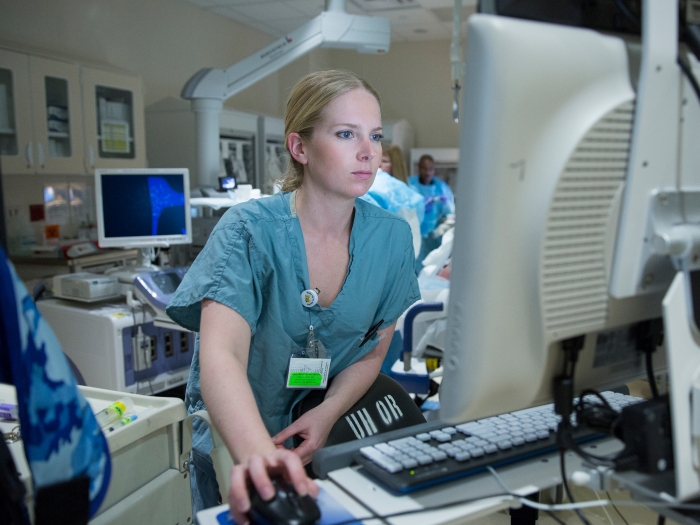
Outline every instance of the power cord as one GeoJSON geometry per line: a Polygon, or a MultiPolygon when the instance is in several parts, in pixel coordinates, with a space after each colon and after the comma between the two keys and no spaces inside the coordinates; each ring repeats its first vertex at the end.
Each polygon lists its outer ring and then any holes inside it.
{"type": "Polygon", "coordinates": [[[653,367],[652,355],[663,342],[664,332],[663,319],[660,318],[656,319],[643,321],[634,325],[633,334],[637,351],[641,352],[645,354],[645,364],[647,376],[654,400],[660,398],[653,367]]]}
{"type": "MultiPolygon", "coordinates": [[[[626,525],[629,525],[628,521],[625,518],[615,504],[611,501],[611,505],[612,505],[614,509],[626,525]]],[[[606,489],[606,496],[607,494],[609,500],[613,500],[609,493],[606,489]]]]}
{"type": "MultiPolygon", "coordinates": [[[[614,506],[642,506],[654,509],[668,509],[692,511],[700,511],[700,504],[693,504],[683,503],[673,504],[669,502],[657,501],[636,501],[630,500],[614,501],[607,490],[606,493],[610,499],[604,500],[599,498],[594,501],[589,501],[571,504],[558,504],[552,505],[535,502],[524,497],[510,490],[496,470],[489,466],[487,469],[494,477],[501,488],[510,495],[515,498],[519,499],[522,504],[538,510],[547,511],[558,511],[600,507],[609,505],[614,506]]],[[[621,515],[622,520],[629,525],[626,519],[621,515]]]]}
{"type": "MultiPolygon", "coordinates": [[[[566,475],[565,466],[565,450],[560,449],[560,466],[562,481],[562,483],[568,498],[572,503],[576,503],[569,487],[566,475]]],[[[591,525],[590,523],[579,508],[575,508],[574,511],[582,522],[586,525],[591,525]]]]}

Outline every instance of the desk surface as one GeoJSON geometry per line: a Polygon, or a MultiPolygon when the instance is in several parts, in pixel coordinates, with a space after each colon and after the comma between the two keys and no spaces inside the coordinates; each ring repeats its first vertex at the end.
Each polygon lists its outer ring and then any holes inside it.
{"type": "MultiPolygon", "coordinates": [[[[495,479],[489,472],[463,478],[405,495],[396,495],[359,472],[358,467],[348,467],[331,472],[328,479],[316,481],[326,492],[351,514],[363,523],[375,525],[380,522],[373,516],[381,516],[408,511],[428,510],[386,519],[391,525],[436,525],[468,522],[510,507],[519,507],[520,503],[510,495],[490,497],[504,492],[495,479]],[[465,500],[477,500],[467,503],[457,504],[465,500]]],[[[561,484],[558,454],[553,453],[498,469],[498,473],[511,491],[521,495],[526,495],[561,484]]],[[[612,439],[604,439],[583,447],[595,454],[606,455],[619,451],[622,447],[619,441],[612,439]]],[[[229,507],[224,505],[198,513],[199,525],[222,525],[216,518],[229,507]]],[[[572,453],[566,453],[567,474],[581,468],[582,460],[572,453]]],[[[323,517],[320,525],[324,524],[323,517]]]]}

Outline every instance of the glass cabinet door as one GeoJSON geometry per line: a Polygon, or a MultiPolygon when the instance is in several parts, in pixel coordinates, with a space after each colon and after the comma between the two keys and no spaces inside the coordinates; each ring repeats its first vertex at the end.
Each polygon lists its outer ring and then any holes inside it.
{"type": "Polygon", "coordinates": [[[97,116],[96,120],[98,141],[98,158],[125,159],[135,159],[135,149],[133,117],[134,112],[133,103],[133,92],[108,86],[96,85],[95,90],[96,108],[97,116]]]}
{"type": "Polygon", "coordinates": [[[10,69],[0,67],[0,155],[10,155],[14,156],[18,155],[18,142],[15,122],[14,105],[15,96],[14,92],[13,71],[10,69]]]}
{"type": "Polygon", "coordinates": [[[68,83],[66,79],[48,76],[44,77],[45,89],[46,125],[48,141],[48,155],[51,157],[71,157],[71,128],[73,124],[70,118],[68,94],[68,83]]]}
{"type": "Polygon", "coordinates": [[[82,111],[79,66],[75,63],[30,56],[30,77],[32,89],[32,102],[33,126],[35,143],[36,169],[37,173],[63,174],[84,174],[84,141],[82,129],[82,111]]]}
{"type": "Polygon", "coordinates": [[[3,174],[23,174],[35,172],[35,165],[31,110],[31,103],[29,75],[29,59],[28,55],[0,49],[0,152],[3,174]]]}
{"type": "Polygon", "coordinates": [[[138,168],[146,165],[145,141],[144,105],[141,78],[134,76],[84,67],[80,69],[83,89],[85,142],[87,147],[86,164],[89,173],[98,168],[138,168]]]}

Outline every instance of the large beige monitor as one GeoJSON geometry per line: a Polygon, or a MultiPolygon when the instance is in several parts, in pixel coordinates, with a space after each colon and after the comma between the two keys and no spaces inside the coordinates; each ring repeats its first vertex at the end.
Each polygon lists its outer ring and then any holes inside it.
{"type": "MultiPolygon", "coordinates": [[[[479,14],[470,16],[460,141],[460,160],[455,198],[457,209],[443,384],[440,393],[442,419],[463,421],[552,401],[552,378],[561,372],[563,363],[562,342],[581,335],[586,336],[576,369],[575,385],[577,392],[586,387],[606,389],[646,375],[643,355],[636,351],[631,333],[637,322],[661,317],[663,291],[617,299],[609,293],[621,205],[625,187],[635,116],[636,94],[630,79],[627,46],[622,39],[585,29],[479,14]]],[[[655,370],[665,369],[665,352],[655,352],[655,370]]]]}

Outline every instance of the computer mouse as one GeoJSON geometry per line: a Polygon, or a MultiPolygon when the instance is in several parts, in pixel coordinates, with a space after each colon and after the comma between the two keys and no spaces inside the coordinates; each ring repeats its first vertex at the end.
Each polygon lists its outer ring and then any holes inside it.
{"type": "Polygon", "coordinates": [[[276,494],[272,500],[266,501],[262,499],[253,486],[251,488],[251,508],[249,512],[251,524],[258,525],[312,525],[317,523],[321,517],[320,511],[314,499],[308,495],[300,496],[292,485],[281,480],[273,479],[272,481],[276,494]]]}

